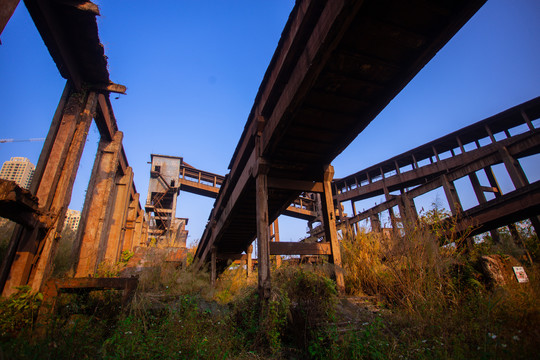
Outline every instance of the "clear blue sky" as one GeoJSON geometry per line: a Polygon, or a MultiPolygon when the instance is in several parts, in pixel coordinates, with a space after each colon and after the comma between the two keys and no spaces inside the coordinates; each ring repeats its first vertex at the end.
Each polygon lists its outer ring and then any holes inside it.
{"type": "MultiPolygon", "coordinates": [[[[146,1],[97,1],[103,15],[98,19],[101,41],[104,45],[112,81],[128,86],[128,95],[111,99],[119,127],[125,134],[124,146],[130,164],[135,170],[135,183],[144,206],[148,182],[150,153],[182,156],[190,165],[224,175],[248,115],[261,80],[273,53],[294,2],[290,0],[256,1],[161,1],[152,6],[146,1]]],[[[540,95],[540,0],[489,0],[486,4],[374,121],[334,162],[337,177],[342,177],[532,98],[540,95]]],[[[4,31],[0,48],[0,138],[23,139],[45,137],[65,82],[60,76],[22,2],[4,31]]],[[[189,218],[190,242],[200,238],[214,200],[181,192],[177,216],[189,218]]],[[[99,136],[97,130],[92,126],[80,168],[70,208],[81,210],[99,136]]],[[[26,156],[36,164],[43,143],[25,143],[0,144],[0,161],[6,161],[12,156],[26,156]]],[[[305,222],[281,219],[282,240],[297,240],[305,231],[305,222]]],[[[536,156],[523,164],[534,182],[540,177],[540,160],[536,156]]]]}

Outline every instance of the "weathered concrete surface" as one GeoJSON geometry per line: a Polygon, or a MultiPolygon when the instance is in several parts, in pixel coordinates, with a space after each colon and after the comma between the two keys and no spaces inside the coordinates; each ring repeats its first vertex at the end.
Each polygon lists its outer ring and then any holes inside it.
{"type": "Polygon", "coordinates": [[[480,267],[485,278],[487,285],[493,288],[506,286],[517,283],[515,275],[513,271],[513,266],[522,266],[522,264],[517,260],[511,256],[505,255],[504,257],[495,253],[494,255],[490,255],[482,256],[479,260],[480,267]]]}
{"type": "Polygon", "coordinates": [[[51,146],[43,149],[47,152],[46,156],[40,156],[40,161],[46,163],[38,163],[37,169],[43,169],[42,175],[37,177],[31,188],[36,188],[36,194],[41,212],[50,214],[50,220],[45,229],[29,231],[25,229],[15,231],[12,240],[17,243],[17,252],[10,267],[3,290],[3,296],[10,295],[16,286],[31,284],[33,291],[39,291],[44,281],[50,273],[53,259],[56,251],[58,235],[62,231],[66,209],[71,199],[72,188],[90,125],[96,110],[97,96],[96,92],[75,92],[70,90],[68,99],[64,107],[61,100],[61,116],[54,119],[46,141],[51,146]]]}
{"type": "Polygon", "coordinates": [[[123,133],[118,131],[111,142],[101,137],[88,188],[84,206],[73,251],[73,255],[76,260],[75,267],[75,277],[85,277],[96,272],[99,261],[99,254],[106,245],[109,235],[110,221],[114,200],[115,179],[118,167],[120,151],[122,145],[123,133]]]}
{"type": "Polygon", "coordinates": [[[26,227],[34,228],[39,221],[39,217],[38,202],[37,198],[32,195],[30,191],[20,187],[15,182],[2,179],[0,179],[0,216],[9,219],[26,227]]]}
{"type": "Polygon", "coordinates": [[[131,167],[128,167],[124,175],[120,177],[116,183],[115,199],[114,204],[114,209],[112,215],[110,232],[108,237],[105,255],[103,261],[110,265],[114,265],[120,258],[122,250],[125,231],[125,224],[127,219],[127,215],[130,202],[131,187],[133,183],[133,172],[131,167]]]}

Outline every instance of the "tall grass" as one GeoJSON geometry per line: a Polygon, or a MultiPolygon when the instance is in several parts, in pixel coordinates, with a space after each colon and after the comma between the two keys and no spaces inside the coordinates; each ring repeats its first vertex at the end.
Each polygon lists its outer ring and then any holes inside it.
{"type": "MultiPolygon", "coordinates": [[[[437,229],[424,222],[408,230],[405,236],[386,236],[381,233],[360,232],[354,237],[343,238],[341,245],[347,291],[352,294],[376,295],[390,312],[384,316],[384,330],[379,335],[390,344],[386,357],[439,358],[489,358],[496,357],[529,358],[535,355],[540,334],[539,330],[540,320],[538,269],[534,267],[527,267],[530,284],[520,284],[513,278],[503,286],[490,287],[479,265],[481,256],[501,251],[502,245],[486,243],[471,245],[465,251],[454,244],[465,243],[466,239],[445,231],[437,233],[437,229]],[[449,237],[441,239],[443,233],[449,237]]],[[[508,259],[505,266],[510,267],[510,256],[504,255],[500,259],[508,259]]]]}
{"type": "MultiPolygon", "coordinates": [[[[129,307],[121,309],[118,293],[93,293],[85,295],[64,295],[58,300],[61,307],[49,325],[46,338],[32,339],[23,326],[33,327],[32,316],[26,317],[8,332],[1,332],[0,358],[42,359],[68,359],[84,357],[103,359],[263,359],[484,359],[499,358],[528,359],[536,357],[540,337],[539,272],[535,266],[526,266],[530,282],[524,285],[511,280],[503,286],[489,286],[478,262],[483,255],[496,253],[501,262],[511,264],[512,257],[504,253],[504,247],[487,241],[463,247],[466,239],[452,233],[452,223],[433,218],[407,227],[405,235],[395,234],[391,236],[363,231],[341,240],[347,297],[339,297],[330,275],[333,269],[331,264],[280,267],[272,271],[272,290],[269,302],[258,299],[256,271],[247,279],[245,267],[234,265],[220,276],[215,287],[210,286],[210,274],[176,266],[156,256],[140,275],[136,296],[129,307]],[[351,302],[351,297],[377,299],[377,314],[351,302]]],[[[13,314],[13,306],[33,307],[32,297],[20,296],[0,303],[0,316],[13,314]]],[[[531,244],[536,240],[525,238],[531,244]]]]}
{"type": "Polygon", "coordinates": [[[417,311],[419,306],[426,307],[433,309],[446,306],[455,300],[453,284],[450,278],[450,270],[458,261],[452,248],[441,248],[437,239],[424,229],[418,228],[403,237],[395,236],[389,237],[379,233],[369,233],[361,232],[354,238],[347,238],[342,241],[342,253],[347,291],[352,294],[358,294],[377,295],[385,299],[389,305],[397,306],[411,312],[417,311]]]}

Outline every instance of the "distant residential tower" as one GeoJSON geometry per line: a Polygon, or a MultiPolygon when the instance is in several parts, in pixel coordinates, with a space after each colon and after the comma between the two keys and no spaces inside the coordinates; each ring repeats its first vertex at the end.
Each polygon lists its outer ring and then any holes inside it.
{"type": "Polygon", "coordinates": [[[68,209],[66,213],[64,226],[65,228],[69,227],[72,231],[77,231],[81,216],[81,212],[80,211],[68,209]]]}
{"type": "Polygon", "coordinates": [[[31,184],[35,169],[35,166],[27,158],[23,157],[11,157],[10,161],[5,161],[0,171],[0,178],[16,182],[21,188],[29,189],[31,184]]]}

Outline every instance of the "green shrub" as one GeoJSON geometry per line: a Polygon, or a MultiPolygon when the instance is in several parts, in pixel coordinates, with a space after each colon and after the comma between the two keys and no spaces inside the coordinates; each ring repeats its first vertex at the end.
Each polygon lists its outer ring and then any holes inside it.
{"type": "Polygon", "coordinates": [[[22,330],[31,330],[34,324],[41,301],[44,296],[40,293],[33,293],[29,286],[17,287],[17,292],[11,295],[9,298],[0,300],[0,338],[17,336],[22,330]]]}

